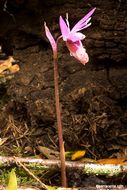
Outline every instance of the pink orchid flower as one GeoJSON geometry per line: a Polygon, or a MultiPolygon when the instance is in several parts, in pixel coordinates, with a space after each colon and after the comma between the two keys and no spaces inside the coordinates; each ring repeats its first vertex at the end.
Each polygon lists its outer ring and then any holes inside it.
{"type": "Polygon", "coordinates": [[[70,31],[69,23],[67,19],[66,22],[63,20],[62,16],[60,16],[59,23],[62,35],[63,40],[65,41],[67,46],[69,50],[71,55],[73,56],[83,64],[85,65],[89,60],[88,54],[86,53],[86,49],[84,48],[82,43],[81,40],[83,40],[85,37],[85,35],[80,32],[78,32],[90,26],[92,24],[88,22],[91,20],[91,16],[94,12],[96,8],[93,8],[90,12],[81,19],[70,31]]]}
{"type": "Polygon", "coordinates": [[[54,58],[58,57],[57,56],[57,44],[50,31],[48,27],[47,27],[45,22],[44,21],[45,33],[51,45],[53,52],[54,58]]]}

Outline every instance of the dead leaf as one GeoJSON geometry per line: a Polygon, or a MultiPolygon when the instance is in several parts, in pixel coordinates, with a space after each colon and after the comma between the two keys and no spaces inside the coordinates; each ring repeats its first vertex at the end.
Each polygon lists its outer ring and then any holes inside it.
{"type": "Polygon", "coordinates": [[[10,73],[15,73],[19,71],[20,70],[19,65],[15,64],[16,65],[13,65],[8,69],[12,72],[10,73]]]}
{"type": "Polygon", "coordinates": [[[6,60],[1,60],[0,63],[0,73],[1,73],[5,70],[11,67],[12,66],[12,62],[14,62],[14,60],[12,56],[8,56],[10,57],[6,60]]]}
{"type": "Polygon", "coordinates": [[[82,158],[82,156],[83,158],[86,152],[85,150],[80,150],[82,151],[77,151],[72,154],[71,159],[72,160],[78,160],[82,158]]]}
{"type": "Polygon", "coordinates": [[[110,158],[108,159],[103,159],[97,160],[97,163],[102,164],[127,164],[127,158],[110,158]]]}
{"type": "Polygon", "coordinates": [[[0,74],[4,74],[2,73],[6,70],[8,70],[12,73],[16,73],[15,72],[19,71],[19,66],[17,64],[13,65],[11,64],[16,61],[14,59],[12,56],[9,56],[9,58],[5,60],[1,60],[0,63],[0,74]]]}
{"type": "Polygon", "coordinates": [[[46,147],[40,146],[37,147],[37,148],[40,152],[41,153],[47,158],[50,159],[56,159],[54,160],[59,159],[59,152],[53,150],[46,147]]]}
{"type": "Polygon", "coordinates": [[[82,156],[83,158],[86,152],[86,150],[79,150],[77,151],[71,151],[65,152],[65,156],[69,158],[70,156],[71,160],[74,160],[72,161],[77,160],[78,160],[82,158],[82,156]]]}
{"type": "Polygon", "coordinates": [[[127,158],[127,146],[115,145],[110,145],[112,146],[108,148],[109,152],[111,150],[117,150],[117,152],[114,152],[111,156],[111,157],[122,158],[127,158]]]}
{"type": "Polygon", "coordinates": [[[79,160],[81,161],[79,162],[86,163],[96,163],[96,160],[88,158],[83,158],[79,160]]]}

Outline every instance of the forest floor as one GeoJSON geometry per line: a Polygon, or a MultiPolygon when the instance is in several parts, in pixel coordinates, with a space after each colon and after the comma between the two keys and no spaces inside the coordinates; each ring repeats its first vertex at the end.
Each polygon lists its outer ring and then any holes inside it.
{"type": "MultiPolygon", "coordinates": [[[[69,54],[64,44],[61,44],[59,51],[59,79],[60,99],[62,116],[63,132],[66,151],[86,150],[84,160],[93,160],[117,158],[127,159],[127,68],[125,64],[116,65],[107,61],[103,63],[94,63],[94,59],[84,66],[76,61],[69,54]]],[[[7,39],[11,39],[11,47],[4,45],[4,51],[8,54],[12,54],[20,69],[11,79],[5,75],[0,78],[0,156],[34,157],[48,159],[55,158],[57,153],[59,152],[58,139],[55,109],[53,73],[52,52],[48,42],[34,34],[34,26],[32,33],[26,25],[24,28],[14,28],[11,32],[7,34],[7,39]],[[48,148],[48,152],[45,153],[44,148],[48,148]],[[54,156],[50,155],[50,150],[53,152],[54,156]],[[13,48],[13,54],[11,51],[13,48]]],[[[99,185],[113,185],[127,185],[127,176],[125,173],[118,176],[107,177],[103,176],[88,175],[77,172],[70,171],[68,174],[68,182],[69,186],[75,186],[86,187],[99,185]]],[[[47,184],[60,186],[60,172],[44,172],[42,177],[40,172],[36,174],[47,184]]],[[[31,184],[31,180],[28,180],[28,176],[21,172],[17,169],[21,178],[20,182],[31,184]]],[[[6,177],[6,172],[2,168],[0,172],[3,173],[0,178],[1,184],[6,177]]],[[[10,43],[5,40],[4,43],[10,43]]],[[[30,20],[32,26],[33,21],[30,20]]],[[[3,59],[3,54],[0,58],[3,59]]],[[[33,184],[37,183],[32,181],[33,184]]],[[[9,57],[5,55],[5,58],[9,57]]]]}

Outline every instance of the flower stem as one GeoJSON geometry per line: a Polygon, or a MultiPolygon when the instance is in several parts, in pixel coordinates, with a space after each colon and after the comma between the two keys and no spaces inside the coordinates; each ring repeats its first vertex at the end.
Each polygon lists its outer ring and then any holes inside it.
{"type": "Polygon", "coordinates": [[[58,77],[58,60],[57,56],[54,56],[54,79],[55,95],[56,110],[57,122],[58,133],[59,143],[60,152],[61,168],[61,173],[62,185],[63,187],[67,187],[66,169],[65,162],[65,152],[63,138],[63,132],[62,127],[61,114],[60,107],[59,92],[58,77]]]}

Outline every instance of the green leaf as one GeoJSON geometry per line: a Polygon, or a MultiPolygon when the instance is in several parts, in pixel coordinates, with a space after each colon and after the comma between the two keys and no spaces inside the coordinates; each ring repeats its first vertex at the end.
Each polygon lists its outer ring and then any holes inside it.
{"type": "Polygon", "coordinates": [[[12,169],[9,175],[9,180],[7,190],[17,190],[17,181],[15,171],[15,169],[12,169]]]}
{"type": "Polygon", "coordinates": [[[52,186],[46,185],[47,189],[48,190],[56,190],[58,189],[52,186]]]}

